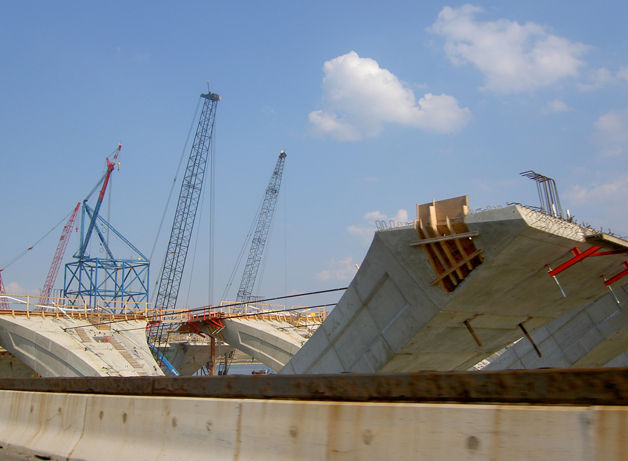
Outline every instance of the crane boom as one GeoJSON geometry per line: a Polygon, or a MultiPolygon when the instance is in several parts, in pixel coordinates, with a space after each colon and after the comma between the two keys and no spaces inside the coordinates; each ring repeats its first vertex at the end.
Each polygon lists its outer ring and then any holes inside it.
{"type": "Polygon", "coordinates": [[[211,145],[217,102],[221,99],[219,95],[209,92],[200,96],[205,99],[182,183],[178,202],[157,294],[154,305],[156,309],[161,309],[167,311],[175,308],[190,240],[200,197],[206,169],[207,160],[211,145]]]}
{"type": "MultiPolygon", "coordinates": [[[[121,149],[121,144],[120,142],[113,156],[113,161],[110,161],[107,157],[107,170],[104,177],[98,199],[86,233],[78,252],[75,256],[79,259],[83,259],[92,233],[94,228],[99,211],[103,201],[105,192],[107,188],[110,177],[121,149]]],[[[83,202],[86,203],[87,199],[83,202]]]]}
{"type": "Polygon", "coordinates": [[[44,286],[41,293],[40,304],[48,304],[51,292],[57,277],[62,260],[69,242],[69,238],[75,222],[80,205],[80,201],[73,211],[68,221],[64,227],[48,274],[44,286]]]}
{"type": "Polygon", "coordinates": [[[243,302],[245,303],[250,301],[257,274],[272,221],[281,183],[282,176],[286,155],[285,151],[281,151],[277,162],[266,190],[264,198],[257,221],[255,233],[253,237],[251,246],[244,271],[240,287],[237,294],[236,302],[243,302]]]}

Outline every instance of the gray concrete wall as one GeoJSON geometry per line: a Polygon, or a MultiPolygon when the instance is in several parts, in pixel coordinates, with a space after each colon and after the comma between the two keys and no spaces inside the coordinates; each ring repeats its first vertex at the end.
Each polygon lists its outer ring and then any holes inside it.
{"type": "Polygon", "coordinates": [[[89,460],[190,460],[205,459],[234,460],[430,460],[593,461],[625,461],[628,441],[628,410],[620,406],[576,406],[386,403],[324,402],[173,397],[155,397],[24,392],[0,390],[0,446],[36,455],[41,459],[89,460]]]}
{"type": "Polygon", "coordinates": [[[572,257],[571,249],[577,247],[583,250],[591,246],[584,241],[585,228],[518,206],[512,206],[465,216],[468,229],[480,233],[473,241],[482,252],[483,262],[452,293],[445,293],[438,285],[432,286],[435,275],[422,248],[409,246],[417,238],[414,228],[408,227],[378,231],[356,276],[339,302],[322,326],[281,371],[281,373],[399,372],[426,370],[465,370],[520,338],[520,322],[531,332],[608,292],[599,275],[613,273],[625,259],[624,255],[589,258],[560,274],[559,279],[568,296],[564,298],[548,271],[547,266],[555,267],[572,257]],[[465,320],[471,325],[483,345],[478,345],[464,324],[465,320]]]}
{"type": "Polygon", "coordinates": [[[625,286],[614,288],[615,297],[609,292],[605,295],[542,327],[530,334],[543,357],[538,356],[531,343],[525,338],[509,347],[493,360],[478,368],[487,369],[529,369],[547,367],[565,368],[580,367],[626,366],[626,352],[628,348],[628,294],[625,286]]]}

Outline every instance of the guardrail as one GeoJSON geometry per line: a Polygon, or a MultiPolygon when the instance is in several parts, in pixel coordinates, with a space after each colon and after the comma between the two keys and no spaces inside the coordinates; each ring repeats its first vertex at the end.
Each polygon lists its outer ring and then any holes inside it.
{"type": "Polygon", "coordinates": [[[146,302],[114,300],[98,300],[95,306],[89,305],[87,299],[80,298],[46,297],[27,295],[2,294],[0,298],[1,302],[10,308],[0,310],[0,314],[29,317],[35,315],[44,317],[48,316],[59,317],[64,316],[69,318],[84,317],[95,314],[108,316],[135,317],[148,317],[154,315],[154,310],[150,308],[150,303],[146,302]],[[42,303],[45,298],[46,302],[42,303]]]}
{"type": "Polygon", "coordinates": [[[224,301],[218,306],[207,306],[203,308],[195,309],[189,313],[188,321],[193,321],[201,319],[205,320],[216,317],[225,318],[248,318],[260,320],[277,320],[287,322],[297,327],[305,327],[322,323],[327,316],[327,312],[324,307],[293,306],[289,308],[284,305],[278,305],[254,302],[248,303],[241,303],[224,301]]]}

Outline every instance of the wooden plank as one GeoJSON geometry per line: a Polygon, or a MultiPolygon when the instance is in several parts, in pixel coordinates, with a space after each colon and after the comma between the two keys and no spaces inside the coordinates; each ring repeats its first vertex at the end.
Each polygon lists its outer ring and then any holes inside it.
{"type": "MultiPolygon", "coordinates": [[[[452,274],[453,270],[447,269],[452,267],[452,263],[444,252],[441,246],[437,243],[433,243],[428,245],[436,256],[443,268],[445,276],[452,274]]],[[[437,231],[428,225],[423,227],[422,228],[423,232],[431,238],[432,234],[437,235],[437,231]]],[[[458,284],[458,280],[454,276],[450,276],[450,280],[456,287],[458,284]]],[[[438,275],[439,271],[436,272],[438,275]]],[[[453,262],[455,265],[455,260],[453,262]]]]}
{"type": "MultiPolygon", "coordinates": [[[[464,275],[460,269],[460,268],[454,254],[446,241],[442,241],[442,240],[437,243],[433,245],[439,245],[443,253],[448,260],[448,263],[446,267],[451,267],[456,266],[455,272],[461,282],[464,278],[464,275]]],[[[434,235],[438,235],[439,233],[437,228],[432,228],[434,235]]],[[[458,281],[454,281],[456,286],[458,281]]],[[[453,276],[452,279],[453,282],[453,276]]]]}
{"type": "MultiPolygon", "coordinates": [[[[440,272],[437,266],[430,253],[429,245],[423,247],[426,254],[428,260],[435,274],[437,276],[440,272]]],[[[415,227],[420,238],[426,235],[424,230],[420,219],[415,220],[415,227]]],[[[447,287],[444,281],[441,279],[439,282],[442,289],[446,292],[451,291],[447,287]]]]}
{"type": "MultiPolygon", "coordinates": [[[[465,249],[460,240],[455,240],[455,244],[458,250],[463,258],[467,257],[469,253],[465,249]]],[[[446,226],[451,234],[456,234],[454,229],[448,216],[446,222],[446,226]]],[[[473,264],[469,261],[466,265],[469,271],[473,270],[473,264]]],[[[469,236],[468,241],[471,241],[471,238],[469,236]]],[[[472,246],[475,247],[474,243],[472,246]]]]}
{"type": "Polygon", "coordinates": [[[452,267],[433,281],[431,283],[432,286],[437,283],[442,279],[461,266],[472,260],[482,252],[482,249],[480,249],[470,255],[462,261],[456,266],[452,267]]]}
{"type": "Polygon", "coordinates": [[[425,223],[428,223],[435,227],[439,224],[444,224],[446,215],[452,220],[464,220],[464,215],[468,213],[468,196],[464,196],[456,197],[436,202],[434,200],[430,203],[419,205],[417,205],[417,217],[425,223]]]}

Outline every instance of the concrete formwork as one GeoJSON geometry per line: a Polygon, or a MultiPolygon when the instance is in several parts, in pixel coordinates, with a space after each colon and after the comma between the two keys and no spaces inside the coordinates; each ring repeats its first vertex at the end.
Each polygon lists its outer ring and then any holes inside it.
{"type": "Polygon", "coordinates": [[[280,373],[394,372],[426,370],[465,370],[522,337],[521,323],[530,333],[608,292],[601,279],[602,274],[613,275],[621,270],[626,257],[620,254],[586,259],[560,274],[559,278],[566,297],[548,274],[548,267],[555,267],[571,258],[573,248],[584,250],[592,246],[584,238],[592,230],[519,206],[511,206],[464,216],[469,231],[479,233],[473,240],[482,253],[483,262],[450,294],[433,284],[435,276],[424,250],[409,245],[418,239],[413,227],[406,227],[378,231],[356,276],[337,305],[315,334],[287,364],[280,373]]]}
{"type": "Polygon", "coordinates": [[[0,317],[0,345],[39,375],[46,377],[115,376],[156,376],[163,375],[148,348],[145,336],[146,321],[117,321],[114,329],[107,325],[107,330],[102,330],[87,320],[46,317],[42,316],[16,317],[5,315],[0,317]]]}

